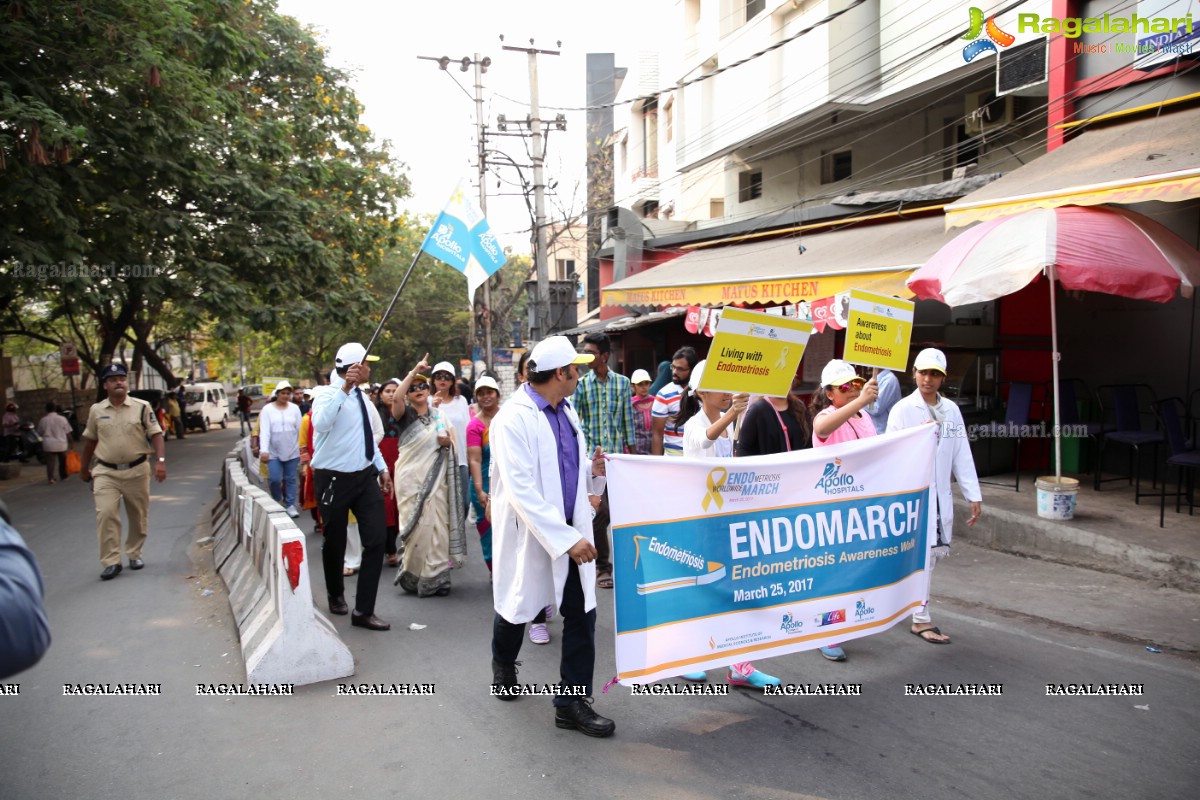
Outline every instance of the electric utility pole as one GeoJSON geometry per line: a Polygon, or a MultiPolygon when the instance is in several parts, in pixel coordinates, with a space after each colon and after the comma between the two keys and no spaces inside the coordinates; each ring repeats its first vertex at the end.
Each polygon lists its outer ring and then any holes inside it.
{"type": "MultiPolygon", "coordinates": [[[[483,114],[482,83],[481,76],[491,64],[490,56],[481,58],[476,52],[472,57],[465,56],[460,59],[451,59],[445,56],[440,57],[418,56],[420,60],[430,60],[438,62],[440,69],[447,71],[451,63],[459,63],[462,73],[474,66],[474,93],[473,98],[476,110],[476,135],[480,209],[486,217],[487,206],[486,183],[485,128],[483,114]]],[[[485,311],[482,316],[484,332],[484,359],[486,368],[492,371],[493,363],[491,321],[490,279],[483,282],[483,303],[485,311]]],[[[468,356],[474,365],[473,350],[476,340],[475,311],[473,305],[469,310],[469,339],[468,356]]],[[[473,380],[479,377],[472,374],[473,380]]]]}
{"type": "MultiPolygon", "coordinates": [[[[530,47],[502,46],[504,50],[527,53],[528,58],[530,85],[530,129],[532,137],[533,186],[535,199],[535,259],[537,282],[536,328],[531,337],[536,340],[545,338],[550,332],[549,280],[547,258],[548,243],[545,210],[545,190],[544,169],[545,149],[539,105],[538,92],[537,58],[538,54],[559,55],[559,51],[534,48],[534,39],[529,39],[530,47]]],[[[561,42],[557,42],[557,46],[561,47],[561,42]]]]}

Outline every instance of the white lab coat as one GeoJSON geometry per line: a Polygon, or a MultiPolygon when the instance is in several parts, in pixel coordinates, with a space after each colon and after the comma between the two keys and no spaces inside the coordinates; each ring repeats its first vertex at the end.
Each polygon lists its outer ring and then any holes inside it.
{"type": "MultiPolygon", "coordinates": [[[[572,527],[566,524],[558,463],[559,451],[551,425],[523,388],[519,388],[502,407],[489,427],[491,454],[491,502],[494,610],[512,624],[529,622],[548,604],[560,608],[570,563],[567,552],[581,537],[594,544],[592,529],[593,512],[587,496],[591,467],[579,419],[568,403],[568,417],[575,430],[580,460],[572,527]]],[[[596,568],[593,562],[578,566],[587,612],[596,607],[595,586],[596,568]]]]}
{"type": "MultiPolygon", "coordinates": [[[[956,404],[942,397],[941,402],[945,411],[945,421],[938,439],[935,466],[935,481],[944,542],[948,545],[952,540],[953,510],[952,476],[958,483],[963,496],[970,502],[983,501],[963,418],[956,404]]],[[[894,405],[889,416],[887,431],[892,432],[921,425],[935,418],[917,389],[894,405]]]]}

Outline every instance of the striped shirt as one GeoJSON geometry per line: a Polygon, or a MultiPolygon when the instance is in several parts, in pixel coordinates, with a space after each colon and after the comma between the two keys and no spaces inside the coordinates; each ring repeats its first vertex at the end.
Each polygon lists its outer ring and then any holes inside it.
{"type": "Polygon", "coordinates": [[[628,378],[609,370],[604,381],[599,380],[593,370],[581,379],[572,398],[572,403],[580,419],[589,451],[599,446],[604,453],[624,453],[627,445],[632,452],[636,445],[631,403],[632,387],[628,378]]]}
{"type": "Polygon", "coordinates": [[[682,390],[681,386],[672,382],[663,387],[655,397],[652,412],[652,418],[666,418],[667,422],[663,434],[663,454],[669,456],[683,456],[683,425],[675,426],[670,419],[679,413],[682,390]]]}

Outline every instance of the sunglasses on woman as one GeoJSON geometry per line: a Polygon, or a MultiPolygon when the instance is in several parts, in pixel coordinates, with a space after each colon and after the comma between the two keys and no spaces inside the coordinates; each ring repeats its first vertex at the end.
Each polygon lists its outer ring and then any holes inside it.
{"type": "Polygon", "coordinates": [[[428,391],[430,387],[428,383],[423,382],[411,385],[408,389],[409,393],[421,391],[428,391]]]}
{"type": "Polygon", "coordinates": [[[843,384],[837,388],[843,393],[847,393],[852,390],[861,390],[864,384],[862,381],[855,381],[843,384]]]}
{"type": "Polygon", "coordinates": [[[454,376],[444,373],[440,373],[433,376],[435,381],[438,380],[447,380],[454,381],[454,376]]]}

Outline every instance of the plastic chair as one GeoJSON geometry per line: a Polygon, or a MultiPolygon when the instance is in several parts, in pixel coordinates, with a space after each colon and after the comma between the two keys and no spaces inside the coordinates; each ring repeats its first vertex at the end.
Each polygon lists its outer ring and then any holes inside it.
{"type": "MultiPolygon", "coordinates": [[[[1088,398],[1089,402],[1095,402],[1086,383],[1080,379],[1068,378],[1059,378],[1059,422],[1064,429],[1069,426],[1075,431],[1087,436],[1096,444],[1092,449],[1093,458],[1098,458],[1100,441],[1105,434],[1114,429],[1114,425],[1102,422],[1084,421],[1079,411],[1080,398],[1088,398]]],[[[1053,401],[1052,382],[1045,382],[1044,415],[1053,435],[1053,401]]],[[[1047,472],[1052,468],[1051,459],[1053,444],[1046,456],[1047,472]]]]}
{"type": "Polygon", "coordinates": [[[1000,438],[1012,439],[1014,443],[1014,470],[1017,477],[1013,485],[1001,482],[982,480],[978,482],[1015,489],[1019,493],[1020,473],[1020,442],[1029,426],[1034,384],[1013,381],[1010,385],[1004,422],[990,422],[977,428],[977,435],[986,438],[987,444],[988,463],[990,463],[992,440],[1000,438]]]}
{"type": "MultiPolygon", "coordinates": [[[[1140,493],[1141,446],[1152,445],[1156,457],[1158,443],[1164,442],[1164,435],[1160,430],[1148,431],[1142,429],[1142,417],[1144,413],[1152,415],[1152,411],[1143,412],[1139,402],[1139,393],[1149,398],[1148,406],[1152,407],[1156,400],[1154,390],[1146,384],[1102,385],[1098,390],[1098,396],[1101,407],[1105,409],[1104,399],[1108,396],[1115,421],[1115,430],[1106,433],[1101,440],[1094,479],[1094,489],[1100,492],[1102,483],[1127,477],[1129,484],[1135,486],[1135,504],[1143,497],[1153,493],[1140,493]],[[1130,466],[1129,475],[1106,479],[1101,477],[1105,449],[1110,442],[1127,445],[1130,449],[1130,466]]],[[[1157,458],[1153,462],[1154,472],[1153,485],[1157,485],[1157,458]]]]}
{"type": "Polygon", "coordinates": [[[1180,469],[1180,477],[1177,489],[1173,494],[1176,499],[1176,514],[1180,511],[1182,496],[1188,496],[1189,516],[1194,514],[1195,487],[1194,480],[1196,469],[1200,468],[1200,450],[1187,440],[1185,424],[1186,415],[1183,400],[1177,397],[1172,397],[1152,404],[1165,433],[1165,437],[1171,454],[1167,459],[1167,470],[1160,492],[1160,527],[1164,527],[1166,486],[1171,466],[1180,469]],[[1185,472],[1187,476],[1187,486],[1186,491],[1183,485],[1185,472]]]}

